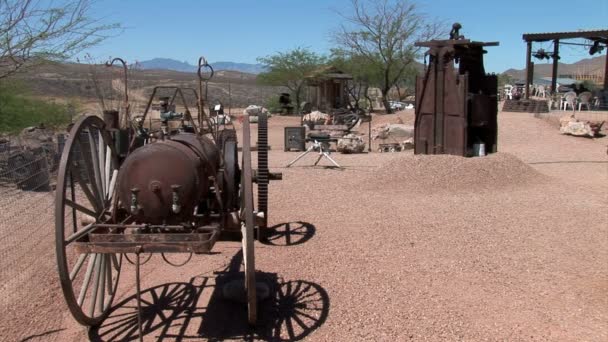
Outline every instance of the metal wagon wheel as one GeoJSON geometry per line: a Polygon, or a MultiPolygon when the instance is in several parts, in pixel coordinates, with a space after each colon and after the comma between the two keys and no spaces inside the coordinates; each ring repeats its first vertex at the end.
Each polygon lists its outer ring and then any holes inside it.
{"type": "Polygon", "coordinates": [[[56,252],[59,275],[63,293],[69,309],[76,320],[83,325],[98,326],[108,313],[116,292],[122,261],[122,255],[99,253],[81,253],[76,250],[76,240],[87,239],[87,234],[96,223],[110,222],[112,204],[116,199],[115,189],[118,171],[118,161],[110,135],[104,128],[104,122],[96,116],[87,116],[80,119],[70,131],[70,136],[65,145],[59,166],[55,206],[56,252]]]}
{"type": "Polygon", "coordinates": [[[254,244],[254,227],[253,188],[252,181],[253,175],[251,163],[250,125],[247,115],[243,123],[243,137],[242,160],[241,185],[241,222],[243,257],[245,269],[245,286],[247,295],[248,315],[248,322],[252,325],[256,324],[257,306],[255,271],[254,244]]]}

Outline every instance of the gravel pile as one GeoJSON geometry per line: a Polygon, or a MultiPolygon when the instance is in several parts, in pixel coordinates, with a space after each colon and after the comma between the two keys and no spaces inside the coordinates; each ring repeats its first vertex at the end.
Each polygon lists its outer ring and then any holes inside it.
{"type": "Polygon", "coordinates": [[[383,165],[372,175],[365,182],[370,189],[386,190],[397,189],[405,190],[409,192],[422,192],[426,193],[445,192],[477,191],[490,190],[499,188],[524,186],[529,184],[542,182],[546,177],[542,175],[513,155],[506,153],[496,153],[484,157],[470,158],[448,155],[425,155],[403,154],[401,158],[389,162],[383,165]]]}

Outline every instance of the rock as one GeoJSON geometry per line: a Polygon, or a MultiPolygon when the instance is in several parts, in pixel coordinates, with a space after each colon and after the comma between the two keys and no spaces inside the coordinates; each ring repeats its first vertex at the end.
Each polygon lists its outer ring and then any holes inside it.
{"type": "Polygon", "coordinates": [[[595,137],[597,129],[594,129],[589,121],[581,121],[572,116],[567,116],[560,118],[560,134],[567,134],[575,136],[584,136],[595,137]]]}
{"type": "Polygon", "coordinates": [[[303,116],[302,120],[304,125],[308,126],[310,130],[311,129],[314,129],[315,125],[322,125],[327,124],[330,120],[330,115],[319,111],[314,111],[310,113],[303,116]]]}
{"type": "Polygon", "coordinates": [[[358,136],[352,133],[340,138],[337,142],[337,151],[343,153],[347,154],[352,153],[362,153],[365,148],[365,142],[358,136]]]}
{"type": "Polygon", "coordinates": [[[42,147],[46,144],[52,144],[54,135],[53,131],[48,129],[41,125],[42,126],[34,126],[23,129],[19,136],[20,145],[28,149],[37,149],[42,147]]]}
{"type": "MultiPolygon", "coordinates": [[[[409,138],[414,137],[414,126],[410,125],[402,124],[385,124],[380,126],[374,127],[372,131],[372,137],[374,140],[379,139],[400,138],[409,138]]],[[[399,139],[397,140],[403,140],[399,139]]]]}
{"type": "Polygon", "coordinates": [[[261,106],[253,105],[249,105],[243,112],[244,115],[249,115],[249,121],[252,123],[257,123],[258,121],[258,115],[263,113],[267,114],[268,119],[271,115],[267,109],[261,106]]]}
{"type": "Polygon", "coordinates": [[[403,150],[412,149],[414,148],[414,137],[413,137],[406,139],[402,144],[402,148],[403,150]]]}
{"type": "Polygon", "coordinates": [[[253,105],[251,105],[247,107],[243,112],[244,115],[257,116],[260,114],[264,113],[268,114],[268,110],[265,108],[261,106],[253,105]]]}

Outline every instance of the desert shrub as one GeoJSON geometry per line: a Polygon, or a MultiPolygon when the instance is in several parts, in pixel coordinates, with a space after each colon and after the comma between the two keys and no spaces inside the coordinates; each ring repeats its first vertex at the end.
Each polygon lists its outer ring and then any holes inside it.
{"type": "Polygon", "coordinates": [[[281,105],[279,101],[279,95],[270,95],[272,96],[268,97],[264,106],[269,110],[269,112],[274,114],[277,113],[282,113],[282,109],[281,105]]]}
{"type": "Polygon", "coordinates": [[[53,103],[31,97],[24,85],[11,80],[10,82],[6,81],[0,82],[0,132],[7,133],[16,133],[26,127],[37,125],[41,123],[48,127],[60,127],[70,122],[69,106],[72,104],[65,105],[53,103]]]}

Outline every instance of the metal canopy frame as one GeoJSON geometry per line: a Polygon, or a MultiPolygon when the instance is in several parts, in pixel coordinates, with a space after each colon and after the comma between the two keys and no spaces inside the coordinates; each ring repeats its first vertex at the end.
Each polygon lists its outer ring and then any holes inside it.
{"type": "MultiPolygon", "coordinates": [[[[551,84],[551,88],[554,92],[556,88],[557,71],[558,65],[559,47],[561,40],[582,38],[602,43],[608,48],[608,29],[604,30],[593,30],[585,31],[565,32],[531,33],[523,34],[522,39],[527,42],[526,63],[526,73],[525,98],[528,99],[530,94],[530,83],[533,77],[531,56],[532,54],[532,43],[537,42],[554,41],[552,79],[551,84]]],[[[608,91],[608,50],[607,52],[604,75],[604,91],[608,91]]]]}

